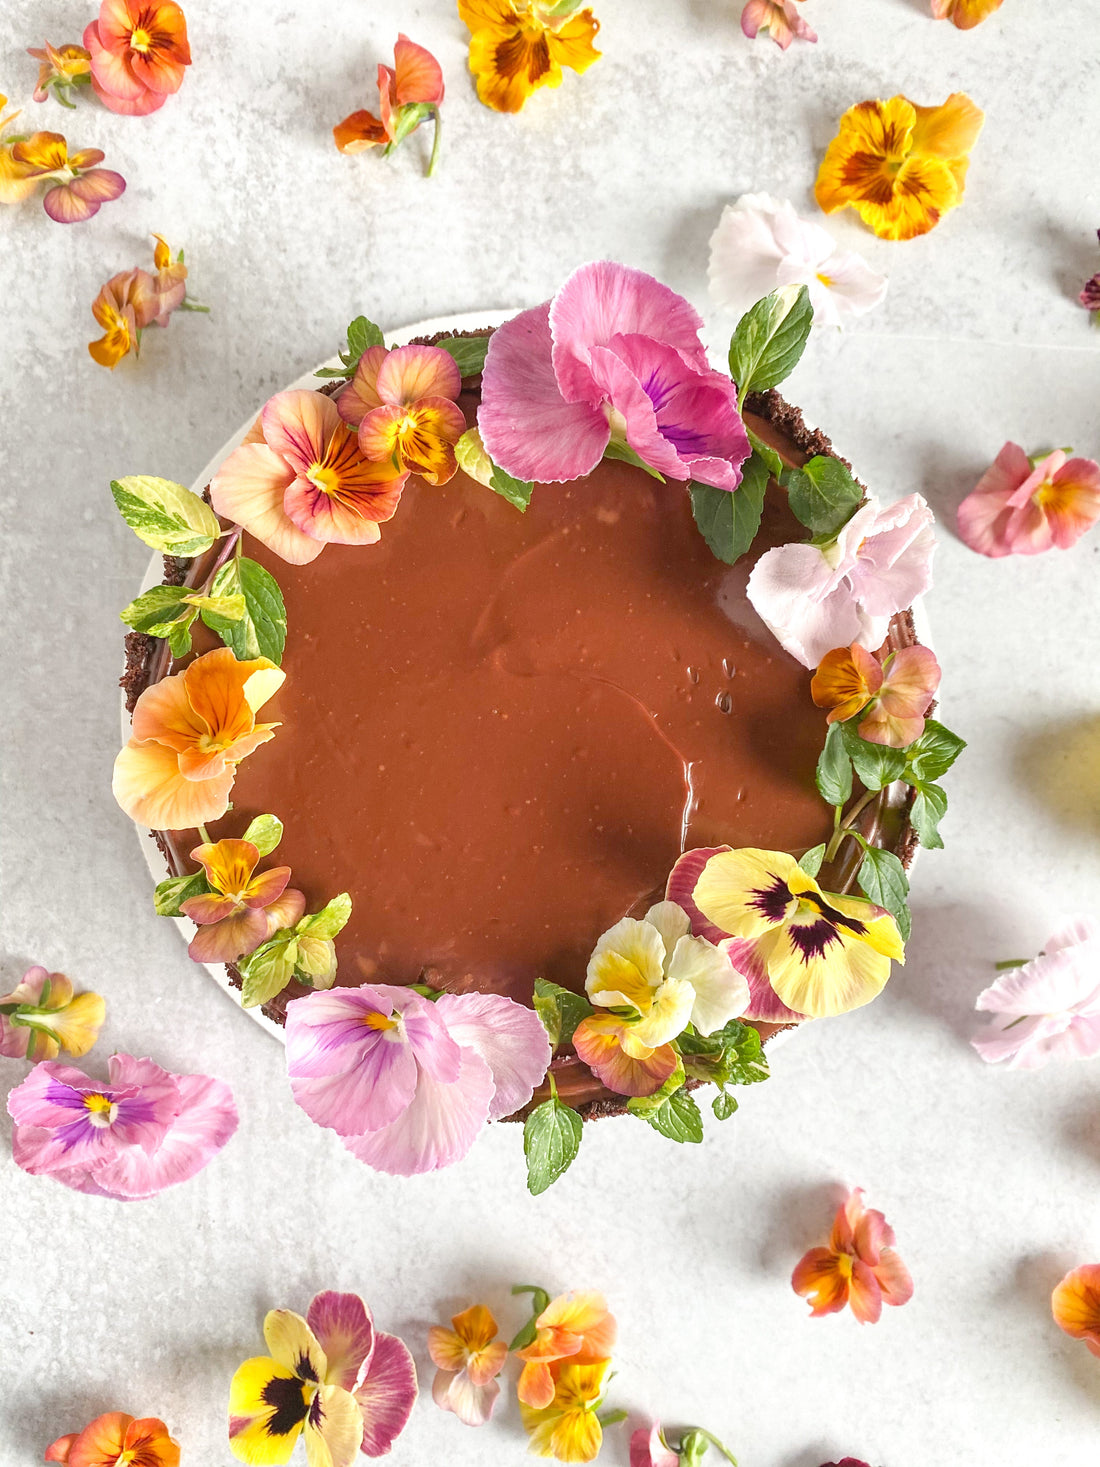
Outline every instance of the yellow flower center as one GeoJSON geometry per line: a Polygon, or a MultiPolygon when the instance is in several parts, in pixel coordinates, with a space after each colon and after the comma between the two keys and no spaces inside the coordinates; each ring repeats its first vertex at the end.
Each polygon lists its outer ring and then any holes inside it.
{"type": "Polygon", "coordinates": [[[398,1029],[400,1025],[400,1018],[398,1014],[387,1016],[379,1012],[372,1011],[365,1014],[362,1022],[368,1027],[379,1032],[388,1032],[398,1029]]]}
{"type": "Polygon", "coordinates": [[[314,463],[308,471],[306,476],[315,487],[328,496],[332,496],[338,488],[339,477],[336,471],[325,463],[314,463]]]}
{"type": "Polygon", "coordinates": [[[1046,509],[1052,502],[1056,502],[1060,498],[1058,488],[1051,479],[1047,477],[1038,487],[1032,495],[1032,503],[1041,509],[1046,509]]]}
{"type": "Polygon", "coordinates": [[[821,272],[817,272],[816,277],[821,284],[827,288],[831,288],[833,285],[833,278],[826,274],[821,272]]]}
{"type": "Polygon", "coordinates": [[[149,32],[142,28],[138,27],[132,32],[130,44],[132,49],[144,54],[150,50],[152,43],[152,38],[149,32]]]}
{"type": "Polygon", "coordinates": [[[117,1103],[111,1100],[108,1096],[98,1093],[91,1093],[84,1096],[84,1102],[90,1123],[97,1128],[107,1128],[112,1124],[117,1113],[117,1103]]]}

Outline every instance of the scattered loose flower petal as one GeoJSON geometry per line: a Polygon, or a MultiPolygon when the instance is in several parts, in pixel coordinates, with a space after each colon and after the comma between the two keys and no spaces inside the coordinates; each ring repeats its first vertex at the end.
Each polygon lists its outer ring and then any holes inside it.
{"type": "Polygon", "coordinates": [[[733,964],[746,976],[752,996],[745,1017],[773,1022],[796,1022],[803,1017],[828,1017],[849,1011],[874,999],[889,979],[891,961],[904,963],[904,946],[894,917],[865,899],[824,892],[788,853],[747,848],[739,850],[722,847],[688,851],[675,865],[668,881],[668,896],[687,910],[695,933],[723,946],[733,964]]]}
{"type": "Polygon", "coordinates": [[[55,47],[47,40],[42,48],[28,48],[28,54],[40,62],[38,81],[33,96],[35,102],[45,102],[52,91],[57,101],[65,106],[73,107],[69,94],[73,88],[90,84],[91,77],[90,53],[84,47],[71,44],[55,47]]]}
{"type": "Polygon", "coordinates": [[[603,1431],[598,1415],[611,1363],[607,1359],[583,1365],[574,1359],[566,1359],[549,1366],[553,1387],[552,1399],[545,1408],[537,1409],[521,1402],[520,1408],[523,1424],[530,1438],[529,1450],[532,1455],[568,1463],[582,1463],[594,1460],[601,1449],[603,1431]]]}
{"type": "Polygon", "coordinates": [[[1100,1356],[1100,1265],[1083,1265],[1069,1272],[1054,1290],[1052,1296],[1052,1312],[1055,1321],[1062,1330],[1073,1338],[1083,1340],[1092,1355],[1100,1356]]]}
{"type": "Polygon", "coordinates": [[[873,651],[884,642],[892,615],[907,608],[931,587],[935,539],[932,512],[922,496],[913,494],[886,508],[869,497],[828,544],[794,543],[770,549],[755,563],[746,591],[751,604],[784,648],[807,668],[816,668],[830,649],[855,642],[873,651]]]}
{"type": "Polygon", "coordinates": [[[886,295],[888,279],[871,268],[860,254],[839,250],[829,233],[818,223],[800,218],[789,201],[780,201],[766,194],[747,194],[725,207],[710,241],[709,285],[711,297],[719,307],[742,315],[758,300],[783,285],[806,285],[813,309],[815,326],[839,326],[849,318],[861,315],[880,304],[886,295]]]}
{"type": "Polygon", "coordinates": [[[164,1422],[156,1418],[137,1419],[125,1413],[111,1412],[99,1416],[78,1433],[72,1433],[58,1439],[47,1448],[44,1460],[73,1467],[119,1467],[123,1464],[131,1464],[135,1467],[179,1467],[180,1445],[170,1434],[164,1422]]]}
{"type": "Polygon", "coordinates": [[[551,1406],[555,1393],[554,1364],[568,1359],[578,1365],[606,1361],[617,1335],[617,1325],[602,1294],[595,1291],[565,1293],[553,1299],[534,1321],[536,1331],[535,1340],[515,1353],[525,1364],[516,1388],[520,1402],[532,1408],[543,1409],[551,1406]]]}
{"type": "Polygon", "coordinates": [[[133,711],[131,739],[116,757],[112,790],[121,808],[137,822],[162,830],[193,829],[226,813],[238,763],[272,738],[279,724],[256,723],[256,712],[280,689],[286,675],[266,657],[239,662],[229,648],[218,648],[194,660],[183,672],[166,677],[142,693],[133,711]]]}
{"type": "Polygon", "coordinates": [[[266,404],[256,427],[218,469],[210,485],[211,504],[217,513],[239,525],[290,564],[308,564],[320,554],[326,543],[373,544],[380,539],[379,524],[394,516],[408,475],[389,463],[376,463],[365,459],[354,431],[342,421],[335,402],[324,394],[304,389],[278,393],[266,404]]]}
{"type": "Polygon", "coordinates": [[[940,107],[920,107],[899,94],[888,101],[864,101],[850,108],[840,119],[838,135],[829,145],[818,174],[815,190],[816,201],[827,214],[851,206],[878,237],[896,240],[909,239],[930,231],[944,214],[961,203],[971,151],[981,130],[985,115],[965,93],[954,93],[940,107]]]}
{"type": "Polygon", "coordinates": [[[229,838],[196,847],[190,857],[203,866],[211,892],[190,898],[181,904],[181,909],[199,928],[188,949],[193,960],[208,963],[229,963],[254,951],[278,930],[295,925],[305,912],[306,900],[301,891],[287,890],[292,868],[276,867],[255,875],[260,856],[256,846],[246,840],[229,838]]]}
{"type": "Polygon", "coordinates": [[[895,1235],[881,1212],[864,1208],[862,1189],[854,1189],[836,1214],[828,1246],[810,1249],[795,1268],[791,1281],[795,1292],[809,1299],[813,1318],[837,1312],[849,1306],[860,1323],[878,1322],[883,1304],[900,1307],[912,1297],[913,1285],[908,1271],[894,1248],[895,1235]]]}
{"type": "Polygon", "coordinates": [[[169,95],[178,91],[191,60],[185,17],[181,8],[170,0],[102,0],[98,20],[88,24],[82,39],[90,54],[91,84],[99,98],[111,112],[129,115],[146,115],[161,108],[169,95]]]}
{"type": "Polygon", "coordinates": [[[429,1354],[437,1369],[432,1388],[433,1399],[440,1408],[453,1412],[466,1426],[484,1425],[491,1417],[501,1390],[498,1377],[507,1360],[508,1346],[496,1338],[497,1326],[495,1318],[485,1306],[475,1305],[452,1317],[452,1329],[432,1325],[428,1339],[429,1354]]]}
{"type": "Polygon", "coordinates": [[[288,1072],[295,1100],[316,1123],[337,1131],[348,1150],[377,1170],[405,1176],[451,1165],[465,1156],[487,1121],[507,1116],[527,1103],[550,1063],[550,1046],[545,1030],[535,1012],[496,994],[441,995],[434,1003],[411,989],[381,984],[312,993],[287,1005],[286,1034],[288,1072]]]}
{"type": "MultiPolygon", "coordinates": [[[[19,202],[32,194],[40,182],[53,182],[43,197],[43,207],[48,216],[58,223],[82,222],[93,217],[104,203],[117,199],[126,189],[126,182],[118,173],[98,167],[105,155],[99,149],[84,149],[70,154],[66,137],[56,132],[41,131],[0,145],[0,202],[19,202]]],[[[4,128],[11,121],[10,117],[3,122],[4,128]]],[[[0,98],[0,108],[6,99],[0,98]]]]}
{"type": "Polygon", "coordinates": [[[736,1467],[736,1459],[725,1445],[705,1429],[697,1427],[688,1428],[681,1433],[679,1445],[675,1449],[670,1446],[660,1422],[655,1422],[650,1428],[640,1427],[632,1434],[630,1446],[630,1467],[681,1467],[696,1467],[711,1445],[736,1467]]]}
{"type": "Polygon", "coordinates": [[[924,732],[926,715],[940,683],[941,671],[934,653],[925,646],[910,646],[888,654],[883,663],[856,642],[849,647],[833,649],[822,659],[811,682],[811,695],[816,706],[828,709],[827,723],[842,721],[864,714],[856,732],[865,741],[904,749],[924,732]]]}
{"type": "Polygon", "coordinates": [[[395,63],[393,69],[380,64],[378,68],[379,118],[364,109],[352,113],[333,129],[335,144],[342,153],[355,154],[380,145],[388,156],[402,140],[429,118],[435,122],[435,137],[427,174],[433,176],[438,160],[442,127],[439,107],[444,97],[443,75],[439,63],[427,50],[400,33],[395,49],[395,63]]]}
{"type": "Polygon", "coordinates": [[[94,1045],[105,1018],[106,1006],[99,993],[88,991],[75,994],[70,980],[63,974],[50,972],[38,965],[28,969],[15,989],[0,998],[0,1055],[34,1061],[55,1060],[62,1049],[74,1057],[83,1057],[94,1045]]]}
{"type": "Polygon", "coordinates": [[[1100,924],[1089,918],[1077,918],[1065,924],[1048,941],[1042,953],[1031,961],[1005,971],[977,997],[976,1009],[998,1016],[970,1041],[981,1057],[991,1063],[1004,1062],[1009,1069],[1039,1069],[1051,1059],[1086,1059],[1100,1054],[1100,924]]]}
{"type": "Polygon", "coordinates": [[[950,19],[956,28],[966,30],[975,27],[999,9],[1004,0],[931,0],[932,14],[934,19],[950,19]]]}
{"type": "Polygon", "coordinates": [[[798,0],[747,0],[741,15],[741,29],[749,39],[755,39],[760,31],[764,31],[784,52],[795,38],[813,43],[817,41],[817,35],[799,13],[797,6],[798,0]]]}
{"type": "Polygon", "coordinates": [[[609,261],[580,266],[551,301],[524,312],[498,328],[490,339],[483,373],[478,425],[486,450],[495,464],[522,481],[558,482],[588,475],[607,451],[627,449],[658,475],[735,490],[750,449],[730,378],[710,368],[699,335],[701,319],[687,301],[642,272],[609,261]]]}
{"type": "Polygon", "coordinates": [[[1017,443],[1007,442],[973,491],[963,500],[958,509],[958,528],[961,539],[972,549],[993,559],[1012,554],[1037,554],[1052,548],[1069,549],[1100,519],[1100,464],[1085,458],[1068,458],[1065,450],[1057,450],[1041,457],[1029,457],[1017,443]]]}
{"type": "Polygon", "coordinates": [[[50,1060],[37,1065],[8,1098],[8,1110],[15,1123],[12,1138],[14,1160],[23,1170],[35,1175],[48,1175],[74,1190],[122,1200],[144,1199],[197,1174],[225,1145],[237,1129],[238,1117],[229,1088],[223,1081],[200,1075],[173,1075],[148,1060],[118,1053],[110,1056],[108,1084],[99,1084],[80,1071],[50,1060]]]}
{"type": "Polygon", "coordinates": [[[459,15],[471,33],[469,52],[469,69],[477,79],[478,98],[487,106],[500,112],[519,112],[530,96],[543,85],[555,88],[561,85],[564,66],[581,74],[602,55],[592,45],[600,27],[590,8],[541,0],[458,0],[459,15]]]}
{"type": "Polygon", "coordinates": [[[409,345],[388,351],[382,346],[371,347],[360,357],[354,376],[335,401],[342,420],[358,430],[359,450],[370,464],[387,465],[404,475],[414,472],[434,486],[448,482],[457,471],[455,446],[466,430],[465,416],[456,401],[461,391],[461,375],[453,355],[438,347],[409,345]]]}

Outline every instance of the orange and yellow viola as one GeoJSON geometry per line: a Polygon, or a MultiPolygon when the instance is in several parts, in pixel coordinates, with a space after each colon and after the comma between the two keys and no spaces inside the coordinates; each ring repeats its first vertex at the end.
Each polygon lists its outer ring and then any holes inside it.
{"type": "Polygon", "coordinates": [[[794,1291],[809,1300],[813,1318],[850,1308],[861,1324],[878,1322],[883,1305],[902,1306],[912,1297],[913,1283],[908,1270],[896,1251],[894,1232],[881,1212],[864,1207],[862,1189],[854,1189],[836,1213],[828,1245],[810,1249],[798,1263],[791,1278],[794,1291]]]}
{"type": "MultiPolygon", "coordinates": [[[[43,208],[49,217],[58,223],[77,223],[92,218],[104,203],[117,199],[126,190],[125,180],[116,172],[98,167],[105,155],[100,149],[85,149],[70,153],[66,138],[58,132],[41,131],[0,145],[0,202],[19,202],[28,197],[42,181],[52,183],[43,198],[43,208]]],[[[0,98],[0,108],[6,99],[0,98]]]]}
{"type": "Polygon", "coordinates": [[[229,963],[254,951],[278,930],[294,926],[304,914],[306,903],[302,892],[287,887],[292,873],[289,866],[273,867],[256,875],[260,854],[254,843],[244,839],[228,838],[200,845],[189,854],[203,867],[210,891],[188,899],[181,904],[181,909],[199,928],[189,947],[189,955],[198,962],[229,963]]]}
{"type": "Polygon", "coordinates": [[[568,1463],[588,1463],[598,1456],[602,1444],[603,1430],[598,1414],[611,1365],[608,1359],[581,1364],[573,1358],[554,1363],[549,1369],[552,1381],[552,1396],[546,1407],[534,1408],[521,1401],[520,1408],[523,1424],[529,1436],[529,1451],[532,1455],[568,1463]]]}
{"type": "Polygon", "coordinates": [[[606,1360],[616,1339],[617,1326],[603,1295],[595,1291],[581,1291],[563,1294],[552,1300],[535,1319],[535,1339],[515,1353],[525,1364],[516,1388],[520,1402],[533,1409],[548,1409],[554,1401],[556,1384],[552,1369],[553,1364],[568,1360],[580,1366],[606,1360]]]}
{"type": "Polygon", "coordinates": [[[80,1432],[60,1437],[46,1449],[45,1462],[64,1464],[68,1467],[121,1467],[125,1463],[137,1467],[178,1467],[180,1460],[180,1445],[170,1434],[164,1422],[156,1418],[136,1419],[127,1413],[110,1412],[97,1417],[80,1432]]]}
{"type": "Polygon", "coordinates": [[[435,121],[435,138],[427,172],[431,177],[437,164],[441,137],[440,105],[444,97],[444,81],[439,61],[429,52],[401,33],[395,46],[393,68],[380,64],[378,70],[379,117],[362,108],[344,118],[333,130],[335,144],[342,153],[355,154],[380,146],[386,155],[429,117],[435,121]]]}
{"type": "Polygon", "coordinates": [[[105,1018],[106,1006],[101,995],[90,991],[75,993],[72,983],[65,974],[48,972],[44,967],[34,966],[27,970],[19,984],[9,993],[0,997],[0,1054],[34,1061],[55,1060],[62,1049],[76,1058],[87,1054],[94,1045],[105,1018]]]}
{"type": "Polygon", "coordinates": [[[433,1399],[440,1408],[453,1412],[465,1425],[476,1426],[484,1424],[491,1416],[501,1389],[497,1379],[507,1360],[509,1347],[497,1337],[497,1322],[489,1309],[482,1305],[474,1305],[451,1318],[451,1329],[439,1325],[430,1327],[428,1339],[429,1354],[437,1369],[432,1388],[433,1399]]]}
{"type": "Polygon", "coordinates": [[[926,715],[939,685],[941,672],[935,654],[925,646],[905,647],[889,654],[883,663],[858,643],[832,650],[822,659],[811,682],[811,695],[816,706],[828,709],[827,723],[847,721],[861,713],[865,714],[857,728],[860,739],[897,748],[905,748],[923,734],[926,715]]]}
{"type": "Polygon", "coordinates": [[[394,474],[416,473],[433,486],[448,482],[457,471],[455,446],[466,430],[465,417],[456,400],[461,392],[461,375],[454,358],[440,347],[411,345],[388,351],[383,345],[369,348],[360,359],[353,378],[336,399],[342,420],[358,430],[358,445],[365,459],[376,465],[388,465],[394,474]]]}
{"type": "Polygon", "coordinates": [[[469,68],[476,78],[479,99],[493,110],[512,113],[520,111],[533,93],[544,86],[560,87],[565,66],[581,74],[602,55],[593,45],[600,26],[591,9],[571,0],[465,0],[458,0],[459,15],[470,31],[469,68]]]}
{"type": "Polygon", "coordinates": [[[28,48],[28,54],[39,62],[39,74],[33,98],[37,102],[45,102],[52,91],[57,101],[64,106],[72,108],[74,104],[69,99],[69,92],[75,87],[88,85],[90,81],[90,53],[85,47],[72,44],[55,47],[47,40],[41,48],[28,48]]]}
{"type": "Polygon", "coordinates": [[[128,115],[146,115],[162,107],[168,96],[179,90],[191,57],[183,9],[171,0],[101,0],[98,18],[87,26],[82,39],[90,54],[91,84],[98,97],[111,112],[128,115]]]}
{"type": "Polygon", "coordinates": [[[932,0],[932,14],[935,19],[950,19],[956,28],[966,30],[975,27],[999,9],[1004,0],[932,0]]]}

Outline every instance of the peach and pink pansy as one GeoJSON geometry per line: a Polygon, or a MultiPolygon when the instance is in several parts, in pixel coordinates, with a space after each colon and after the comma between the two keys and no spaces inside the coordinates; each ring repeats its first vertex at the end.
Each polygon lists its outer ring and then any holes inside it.
{"type": "Polygon", "coordinates": [[[354,112],[340,122],[333,130],[335,144],[342,153],[355,154],[380,146],[387,155],[425,120],[434,119],[435,137],[427,172],[430,177],[437,166],[441,137],[440,105],[444,98],[444,84],[441,66],[434,56],[401,33],[394,49],[394,67],[378,65],[379,116],[364,109],[354,112]]]}
{"type": "Polygon", "coordinates": [[[913,1293],[912,1279],[895,1248],[895,1234],[880,1211],[864,1208],[862,1189],[855,1188],[837,1211],[828,1245],[810,1249],[798,1263],[791,1278],[794,1291],[809,1300],[813,1318],[842,1311],[847,1305],[860,1323],[878,1322],[884,1304],[898,1307],[908,1302],[913,1293]]]}
{"type": "Polygon", "coordinates": [[[595,1291],[577,1291],[559,1295],[548,1303],[534,1320],[535,1337],[515,1353],[524,1364],[517,1386],[517,1395],[522,1404],[536,1410],[548,1409],[555,1398],[554,1366],[568,1360],[575,1365],[590,1365],[607,1360],[617,1337],[617,1324],[602,1293],[595,1291]]]}
{"type": "Polygon", "coordinates": [[[751,848],[720,847],[691,850],[679,858],[668,881],[668,897],[687,910],[693,932],[720,947],[747,982],[751,996],[744,1017],[774,1023],[795,1023],[806,1017],[830,1017],[849,1011],[874,999],[889,980],[892,962],[904,963],[904,946],[895,918],[869,900],[823,891],[788,853],[751,848]]]}
{"type": "Polygon", "coordinates": [[[636,1429],[631,1436],[629,1467],[682,1467],[697,1467],[711,1446],[736,1467],[736,1460],[728,1448],[707,1430],[696,1426],[681,1431],[678,1444],[673,1448],[660,1422],[654,1422],[648,1427],[643,1426],[636,1429]]]}
{"type": "Polygon", "coordinates": [[[73,88],[89,85],[91,80],[90,52],[85,48],[71,43],[56,47],[46,40],[41,48],[28,48],[28,54],[39,61],[39,74],[32,100],[40,103],[46,101],[51,92],[63,106],[73,107],[68,95],[73,88]]]}
{"type": "Polygon", "coordinates": [[[98,18],[87,26],[82,39],[90,57],[91,84],[100,101],[112,112],[129,115],[146,115],[162,107],[169,96],[179,90],[191,58],[184,12],[171,0],[102,0],[98,18]]]}
{"type": "Polygon", "coordinates": [[[432,1387],[433,1400],[441,1409],[452,1412],[467,1426],[484,1425],[491,1417],[501,1391],[498,1378],[508,1358],[508,1346],[497,1337],[497,1322],[489,1309],[483,1305],[473,1305],[451,1318],[451,1328],[437,1325],[429,1329],[428,1348],[431,1359],[437,1368],[432,1387]]]}
{"type": "Polygon", "coordinates": [[[864,741],[904,749],[923,734],[926,715],[940,683],[940,667],[932,650],[924,646],[910,646],[888,654],[882,663],[857,642],[848,647],[833,649],[822,659],[811,682],[811,695],[816,706],[827,709],[827,723],[844,721],[863,714],[856,731],[864,741]]]}
{"type": "Polygon", "coordinates": [[[230,648],[219,648],[196,659],[182,672],[165,678],[142,693],[133,711],[131,738],[114,761],[113,792],[120,807],[138,823],[165,830],[192,829],[225,815],[239,762],[273,737],[278,723],[257,723],[256,714],[281,686],[286,675],[266,658],[238,662],[230,648]]]}
{"type": "Polygon", "coordinates": [[[461,375],[454,358],[444,349],[425,345],[410,345],[389,350],[382,346],[372,346],[360,358],[352,379],[335,400],[341,418],[358,432],[359,450],[368,462],[400,475],[416,473],[432,486],[446,483],[457,473],[455,446],[467,429],[464,414],[456,401],[461,391],[461,375]]]}
{"type": "Polygon", "coordinates": [[[992,1017],[971,1043],[986,1062],[1004,1064],[1006,1068],[1032,1070],[1045,1066],[1052,1059],[1088,1059],[1100,1054],[1100,924],[1090,918],[1073,918],[1057,930],[1037,957],[1023,964],[1011,966],[977,997],[976,1008],[992,1017]]]}
{"type": "Polygon", "coordinates": [[[89,991],[75,993],[71,980],[64,974],[51,972],[36,964],[28,969],[12,991],[0,997],[0,1055],[37,1061],[56,1059],[61,1050],[80,1058],[93,1048],[105,1018],[106,1006],[101,994],[89,991]]]}
{"type": "Polygon", "coordinates": [[[97,1417],[77,1433],[70,1433],[55,1440],[46,1450],[44,1461],[71,1467],[132,1467],[179,1467],[180,1447],[160,1418],[136,1418],[124,1412],[108,1412],[97,1417]]]}
{"type": "Polygon", "coordinates": [[[1067,450],[1057,450],[1043,455],[1029,456],[1017,443],[1007,442],[972,492],[961,503],[958,510],[958,534],[971,549],[992,558],[1070,548],[1100,520],[1100,466],[1093,460],[1069,457],[1067,450]]]}
{"type": "Polygon", "coordinates": [[[799,12],[800,0],[747,0],[742,12],[741,23],[742,32],[750,39],[755,39],[760,32],[767,34],[782,50],[786,50],[795,38],[813,43],[818,40],[817,34],[799,12]]]}
{"type": "MultiPolygon", "coordinates": [[[[105,156],[100,149],[86,149],[70,152],[66,137],[56,132],[41,131],[0,144],[0,203],[17,203],[31,196],[42,182],[50,185],[42,199],[44,211],[55,222],[67,224],[83,222],[95,216],[103,204],[118,199],[126,188],[125,180],[117,172],[99,167],[105,156]]],[[[0,98],[0,108],[6,99],[0,98]]]]}
{"type": "Polygon", "coordinates": [[[1081,1265],[1067,1273],[1052,1293],[1052,1314],[1057,1325],[1072,1338],[1082,1341],[1093,1356],[1100,1356],[1100,1264],[1081,1265]]]}
{"type": "Polygon", "coordinates": [[[112,276],[103,286],[92,305],[92,313],[105,332],[101,338],[89,344],[89,353],[98,364],[113,369],[127,354],[139,355],[143,331],[150,326],[167,327],[171,314],[187,305],[189,309],[203,311],[207,308],[187,303],[186,286],[188,270],[182,259],[182,250],[174,260],[171,249],[161,236],[155,234],[154,273],[138,268],[112,276]]]}
{"type": "Polygon", "coordinates": [[[490,339],[483,372],[478,425],[486,451],[497,466],[520,481],[559,482],[584,477],[608,454],[636,459],[659,476],[734,490],[741,481],[741,466],[750,452],[732,381],[710,367],[700,337],[701,319],[688,302],[644,272],[605,261],[580,266],[551,301],[521,313],[498,328],[490,339]]]}
{"type": "Polygon", "coordinates": [[[197,1174],[222,1149],[237,1129],[238,1115],[228,1085],[204,1075],[176,1075],[162,1069],[150,1059],[115,1053],[109,1058],[107,1083],[96,1082],[79,1070],[53,1061],[40,1062],[8,1096],[8,1110],[14,1122],[12,1144],[15,1163],[30,1174],[50,1176],[74,1190],[124,1201],[148,1198],[197,1174]]]}
{"type": "Polygon", "coordinates": [[[290,564],[307,564],[316,558],[327,543],[373,544],[381,537],[380,525],[395,514],[407,476],[390,461],[371,462],[361,451],[355,431],[344,422],[333,399],[310,390],[289,390],[271,398],[241,445],[221,464],[210,485],[211,504],[218,514],[237,524],[290,564]]]}
{"type": "Polygon", "coordinates": [[[411,1175],[448,1166],[464,1158],[487,1122],[510,1115],[527,1104],[550,1063],[550,1045],[543,1025],[532,1010],[497,994],[442,994],[433,1002],[410,988],[370,984],[309,994],[288,1004],[286,1018],[287,1067],[295,1100],[317,1124],[335,1130],[349,1151],[375,1169],[397,1175],[411,1175]]]}
{"type": "Polygon", "coordinates": [[[227,838],[214,843],[204,843],[191,852],[191,858],[202,865],[211,891],[184,900],[180,909],[199,927],[187,950],[194,960],[209,963],[229,963],[254,951],[278,930],[294,926],[305,913],[306,901],[302,892],[288,888],[292,868],[281,865],[256,874],[260,854],[256,846],[248,840],[227,838]]]}

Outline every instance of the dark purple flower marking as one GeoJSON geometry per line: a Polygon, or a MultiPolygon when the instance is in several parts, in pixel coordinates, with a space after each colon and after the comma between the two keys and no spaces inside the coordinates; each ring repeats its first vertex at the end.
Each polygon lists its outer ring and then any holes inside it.
{"type": "Polygon", "coordinates": [[[286,1436],[306,1418],[308,1411],[301,1380],[275,1376],[265,1384],[261,1393],[264,1403],[272,1408],[272,1413],[264,1428],[267,1437],[286,1436]]]}
{"type": "Polygon", "coordinates": [[[777,924],[783,921],[793,897],[788,884],[777,876],[767,888],[753,890],[747,905],[761,913],[770,923],[777,924]]]}

